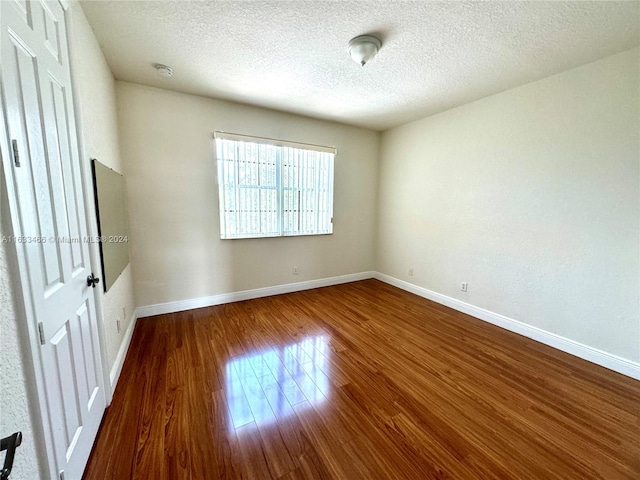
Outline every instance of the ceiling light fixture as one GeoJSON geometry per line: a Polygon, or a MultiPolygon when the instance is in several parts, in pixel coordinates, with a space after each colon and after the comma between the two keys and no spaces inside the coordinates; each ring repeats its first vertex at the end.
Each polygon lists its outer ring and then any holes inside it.
{"type": "Polygon", "coordinates": [[[168,78],[172,77],[173,73],[173,69],[171,67],[161,64],[157,64],[153,66],[157,71],[158,74],[163,77],[168,78]]]}
{"type": "Polygon", "coordinates": [[[348,50],[349,54],[353,60],[363,66],[368,62],[375,57],[382,45],[381,41],[376,37],[368,35],[364,35],[353,38],[349,43],[348,50]]]}

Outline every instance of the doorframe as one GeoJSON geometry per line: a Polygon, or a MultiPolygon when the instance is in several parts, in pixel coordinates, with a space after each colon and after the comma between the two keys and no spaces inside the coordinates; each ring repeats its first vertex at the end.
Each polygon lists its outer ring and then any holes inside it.
{"type": "MultiPolygon", "coordinates": [[[[54,413],[50,412],[47,399],[43,359],[37,328],[37,319],[35,314],[33,292],[31,291],[25,243],[8,244],[10,280],[15,289],[14,293],[16,321],[20,324],[26,324],[26,332],[28,336],[28,351],[23,352],[23,356],[32,360],[25,365],[24,377],[27,387],[35,385],[36,398],[30,398],[28,407],[36,413],[33,417],[33,425],[34,441],[39,462],[46,459],[46,465],[39,465],[41,471],[54,480],[58,478],[58,474],[51,428],[51,419],[54,413]],[[42,433],[42,440],[36,437],[38,433],[42,433]]],[[[95,218],[95,208],[92,202],[92,189],[87,189],[88,168],[85,160],[85,150],[77,91],[77,84],[73,66],[72,26],[70,4],[67,0],[58,0],[64,12],[70,68],[72,102],[74,109],[74,121],[81,175],[87,235],[97,236],[97,222],[95,218]]],[[[15,186],[15,172],[9,143],[10,136],[4,107],[0,116],[0,153],[8,206],[0,208],[9,214],[4,224],[7,228],[6,234],[18,237],[24,235],[19,216],[20,207],[15,186]]],[[[107,408],[111,402],[113,393],[110,380],[102,306],[102,294],[96,289],[92,289],[96,308],[96,318],[98,329],[98,345],[102,366],[102,381],[107,408]]],[[[100,258],[97,244],[89,242],[89,263],[93,271],[100,271],[100,258]]],[[[2,75],[0,71],[0,102],[6,106],[5,92],[2,86],[2,75]]],[[[24,328],[18,328],[19,336],[25,335],[24,328]]]]}

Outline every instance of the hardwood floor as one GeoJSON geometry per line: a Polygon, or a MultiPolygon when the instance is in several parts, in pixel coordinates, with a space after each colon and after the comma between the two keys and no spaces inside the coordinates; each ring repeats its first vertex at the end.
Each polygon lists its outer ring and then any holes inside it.
{"type": "Polygon", "coordinates": [[[640,382],[610,371],[375,280],[366,281],[148,318],[139,320],[114,398],[107,412],[85,474],[85,479],[215,479],[219,478],[454,479],[605,479],[640,478],[640,382]]]}

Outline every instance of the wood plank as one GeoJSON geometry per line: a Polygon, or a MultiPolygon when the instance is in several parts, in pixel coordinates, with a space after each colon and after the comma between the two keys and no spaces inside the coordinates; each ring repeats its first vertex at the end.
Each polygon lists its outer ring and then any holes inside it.
{"type": "Polygon", "coordinates": [[[141,479],[280,478],[284,479],[427,478],[439,479],[518,478],[640,479],[640,382],[618,374],[375,280],[365,281],[154,317],[139,320],[113,401],[107,411],[85,473],[84,479],[141,479]]]}

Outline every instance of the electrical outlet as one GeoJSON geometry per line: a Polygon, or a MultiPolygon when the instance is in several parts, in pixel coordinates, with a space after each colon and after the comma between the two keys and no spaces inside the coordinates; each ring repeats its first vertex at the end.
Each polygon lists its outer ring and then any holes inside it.
{"type": "Polygon", "coordinates": [[[298,275],[298,267],[293,267],[293,275],[298,275]]]}
{"type": "Polygon", "coordinates": [[[468,291],[468,283],[466,282],[462,282],[461,285],[461,291],[466,292],[468,291]]]}
{"type": "Polygon", "coordinates": [[[120,333],[121,329],[121,320],[119,317],[116,322],[117,330],[118,333],[120,333]]]}
{"type": "Polygon", "coordinates": [[[413,276],[414,273],[414,269],[412,268],[410,268],[408,272],[409,277],[410,276],[413,276]]]}

